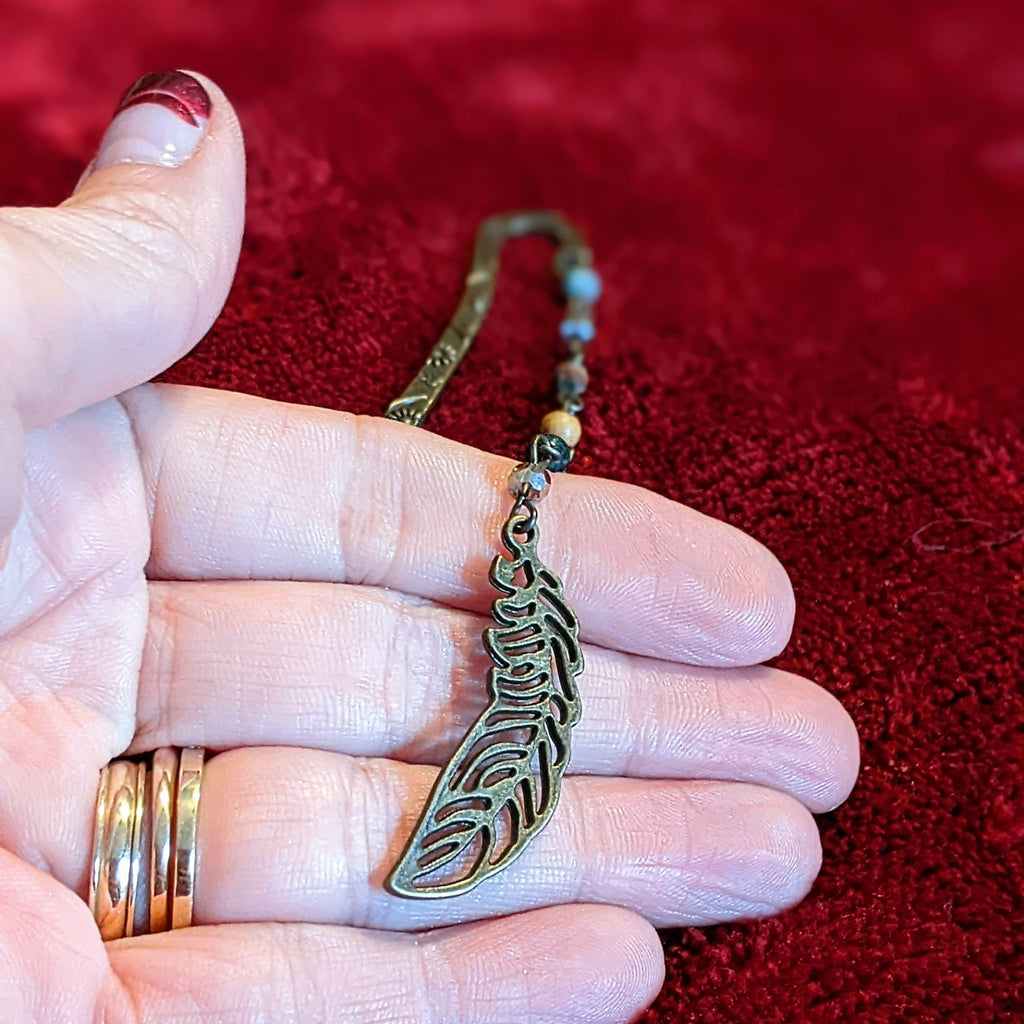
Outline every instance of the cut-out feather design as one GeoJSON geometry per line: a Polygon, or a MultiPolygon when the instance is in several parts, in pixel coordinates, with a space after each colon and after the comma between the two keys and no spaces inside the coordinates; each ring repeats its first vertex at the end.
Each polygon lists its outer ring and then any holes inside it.
{"type": "Polygon", "coordinates": [[[564,601],[560,579],[539,560],[536,551],[538,535],[535,519],[515,510],[503,526],[502,537],[510,557],[497,556],[491,566],[490,581],[501,594],[491,608],[496,625],[484,630],[484,644],[494,664],[488,674],[489,705],[475,722],[436,781],[419,823],[385,885],[395,894],[416,897],[444,897],[466,892],[513,861],[549,820],[559,797],[562,776],[570,758],[570,731],[581,715],[575,679],[583,669],[576,616],[564,601]]]}

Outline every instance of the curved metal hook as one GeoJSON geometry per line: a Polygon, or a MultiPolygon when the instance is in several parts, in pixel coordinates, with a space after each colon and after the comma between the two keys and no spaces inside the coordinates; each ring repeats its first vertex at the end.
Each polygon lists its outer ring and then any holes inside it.
{"type": "Polygon", "coordinates": [[[466,278],[464,291],[456,311],[416,377],[401,395],[388,405],[384,417],[420,427],[483,325],[493,300],[501,250],[507,240],[533,234],[541,234],[553,238],[559,247],[553,264],[560,277],[576,266],[589,267],[592,262],[592,253],[583,236],[558,213],[551,211],[517,211],[488,218],[480,225],[476,237],[472,266],[466,278]]]}

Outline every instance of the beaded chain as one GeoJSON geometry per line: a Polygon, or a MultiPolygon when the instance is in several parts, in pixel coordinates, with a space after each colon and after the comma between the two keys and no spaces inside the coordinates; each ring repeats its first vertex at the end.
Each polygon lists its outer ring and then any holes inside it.
{"type": "Polygon", "coordinates": [[[507,240],[531,234],[547,234],[560,245],[552,261],[553,272],[560,279],[567,309],[558,330],[570,355],[556,367],[556,386],[559,407],[542,418],[541,431],[530,440],[524,461],[509,474],[509,489],[513,497],[530,502],[540,501],[550,485],[550,473],[566,470],[583,433],[579,417],[590,378],[585,363],[586,348],[595,336],[594,307],[602,292],[602,281],[592,266],[593,254],[580,233],[559,215],[550,211],[527,211],[498,215],[485,220],[478,230],[472,264],[458,308],[417,376],[401,396],[390,403],[384,417],[420,426],[480,330],[493,302],[501,248],[507,240]]]}

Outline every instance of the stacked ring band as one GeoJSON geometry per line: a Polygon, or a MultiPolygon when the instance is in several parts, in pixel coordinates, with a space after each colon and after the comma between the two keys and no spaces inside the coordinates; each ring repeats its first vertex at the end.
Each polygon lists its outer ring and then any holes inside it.
{"type": "Polygon", "coordinates": [[[205,750],[194,747],[179,749],[165,747],[154,750],[148,764],[125,760],[116,760],[101,770],[97,794],[89,903],[104,941],[184,927],[191,925],[196,876],[196,828],[205,750]],[[148,891],[148,901],[139,899],[140,888],[148,891]]]}

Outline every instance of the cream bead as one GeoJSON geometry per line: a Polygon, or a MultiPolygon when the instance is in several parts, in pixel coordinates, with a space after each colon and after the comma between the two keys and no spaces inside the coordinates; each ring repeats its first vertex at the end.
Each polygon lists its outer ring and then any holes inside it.
{"type": "Polygon", "coordinates": [[[541,423],[541,432],[558,436],[568,444],[571,448],[575,448],[581,438],[582,428],[580,421],[576,416],[561,410],[555,410],[545,415],[541,423]]]}

